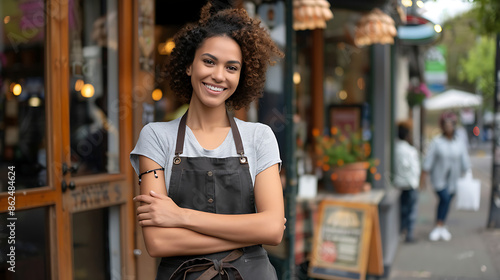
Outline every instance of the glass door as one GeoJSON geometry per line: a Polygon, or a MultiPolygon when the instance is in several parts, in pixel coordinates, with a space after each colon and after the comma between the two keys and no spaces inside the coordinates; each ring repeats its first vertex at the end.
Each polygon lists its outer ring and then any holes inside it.
{"type": "Polygon", "coordinates": [[[0,6],[0,279],[125,279],[135,277],[135,262],[133,254],[134,238],[133,171],[128,161],[128,154],[132,148],[132,115],[131,111],[132,71],[132,30],[133,0],[23,0],[1,0],[0,6]]]}
{"type": "Polygon", "coordinates": [[[71,163],[70,170],[73,176],[80,176],[100,174],[116,174],[120,172],[119,161],[120,144],[119,139],[119,98],[118,75],[119,71],[118,56],[118,25],[117,0],[74,0],[69,7],[69,64],[70,130],[71,163]]]}
{"type": "MultiPolygon", "coordinates": [[[[131,250],[125,237],[130,235],[128,231],[135,221],[131,209],[132,188],[129,173],[128,154],[132,148],[127,147],[127,128],[131,109],[123,105],[127,97],[127,92],[121,78],[128,69],[127,60],[120,60],[119,55],[123,54],[121,41],[129,37],[130,29],[123,29],[119,21],[128,18],[123,10],[127,3],[115,0],[70,0],[68,4],[67,43],[68,67],[64,77],[66,81],[68,117],[63,122],[63,151],[65,179],[62,191],[63,204],[70,214],[70,223],[71,255],[73,271],[73,279],[122,279],[131,269],[132,264],[126,257],[131,250]]],[[[124,44],[131,44],[130,39],[124,44]]]]}
{"type": "Polygon", "coordinates": [[[57,180],[52,172],[55,166],[53,163],[47,136],[49,127],[47,118],[51,100],[47,93],[50,89],[47,71],[51,62],[44,59],[50,39],[47,32],[50,22],[47,13],[48,1],[25,1],[3,0],[0,4],[0,181],[0,279],[50,279],[55,274],[51,267],[51,254],[55,251],[51,249],[50,234],[56,232],[50,228],[55,225],[50,220],[50,216],[55,214],[55,208],[47,205],[53,205],[57,199],[57,192],[53,185],[57,180]]]}
{"type": "Polygon", "coordinates": [[[117,279],[122,279],[121,274],[121,261],[120,256],[121,252],[120,243],[120,219],[119,206],[103,208],[74,213],[72,217],[73,221],[72,229],[73,235],[73,251],[74,279],[79,279],[83,280],[90,279],[96,280],[117,279]]]}

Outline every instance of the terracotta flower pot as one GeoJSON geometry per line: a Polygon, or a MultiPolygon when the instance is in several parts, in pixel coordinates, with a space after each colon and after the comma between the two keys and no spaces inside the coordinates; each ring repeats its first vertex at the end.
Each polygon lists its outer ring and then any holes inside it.
{"type": "Polygon", "coordinates": [[[334,167],[331,177],[334,188],[337,193],[344,194],[350,193],[351,194],[358,193],[362,191],[367,177],[367,171],[369,164],[366,162],[358,162],[354,163],[347,164],[341,167],[334,167]]]}

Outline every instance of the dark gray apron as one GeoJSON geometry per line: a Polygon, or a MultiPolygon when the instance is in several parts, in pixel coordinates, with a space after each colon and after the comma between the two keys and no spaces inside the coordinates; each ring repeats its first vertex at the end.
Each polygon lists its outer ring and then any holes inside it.
{"type": "MultiPolygon", "coordinates": [[[[181,119],[178,131],[175,155],[173,162],[170,184],[168,194],[179,207],[220,214],[244,214],[255,213],[253,186],[247,159],[244,155],[244,150],[238,129],[233,118],[228,116],[234,140],[239,157],[219,158],[195,157],[180,157],[183,151],[187,112],[181,119]]],[[[171,280],[186,279],[192,280],[227,279],[244,280],[261,279],[272,280],[277,278],[275,270],[269,261],[266,251],[259,245],[205,255],[170,257],[162,258],[158,270],[156,280],[171,280]]]]}

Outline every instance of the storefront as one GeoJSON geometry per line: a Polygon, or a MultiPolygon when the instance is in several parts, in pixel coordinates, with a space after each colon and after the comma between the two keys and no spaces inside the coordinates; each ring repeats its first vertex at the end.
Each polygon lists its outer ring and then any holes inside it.
{"type": "Polygon", "coordinates": [[[86,1],[53,1],[49,0],[15,1],[1,1],[0,10],[2,21],[0,29],[0,125],[0,165],[2,170],[0,185],[1,252],[0,273],[2,279],[117,279],[136,275],[133,257],[135,217],[134,213],[132,171],[127,157],[132,145],[132,44],[132,30],[133,1],[100,0],[86,1]],[[2,225],[13,225],[7,228],[2,225]]]}
{"type": "MultiPolygon", "coordinates": [[[[5,0],[0,5],[0,101],[0,224],[14,223],[16,227],[0,227],[0,245],[15,239],[15,274],[7,270],[13,265],[3,258],[11,253],[11,247],[0,247],[0,279],[153,279],[158,261],[147,254],[135,215],[134,195],[138,194],[137,179],[128,158],[143,125],[149,122],[171,120],[186,109],[176,102],[165,81],[163,65],[173,46],[172,36],[185,24],[197,19],[198,12],[205,1],[103,0],[27,0],[23,1],[5,0]]],[[[297,180],[304,175],[323,176],[310,157],[313,129],[328,131],[337,113],[345,109],[355,113],[354,125],[370,139],[374,156],[380,160],[379,173],[390,172],[392,128],[394,117],[392,112],[394,73],[391,62],[394,52],[390,44],[356,48],[346,28],[352,28],[361,15],[387,1],[330,1],[335,18],[324,29],[290,32],[292,11],[286,9],[293,1],[237,1],[237,5],[246,8],[251,15],[258,16],[269,29],[274,40],[289,56],[270,69],[263,99],[253,104],[249,110],[236,112],[240,119],[267,123],[275,132],[281,147],[283,160],[289,165],[282,169],[289,222],[294,222],[297,180]]],[[[394,195],[387,194],[380,204],[380,223],[384,252],[394,252],[393,232],[394,195]]],[[[284,246],[295,251],[295,225],[288,224],[284,246]]],[[[386,190],[384,176],[371,179],[373,189],[386,190]]],[[[287,271],[287,265],[295,264],[294,253],[284,254],[282,271],[287,271]]],[[[326,191],[333,191],[321,178],[318,184],[326,191]]],[[[296,276],[283,272],[280,277],[288,279],[296,276]]],[[[384,264],[390,264],[392,256],[384,256],[384,264]]]]}
{"type": "MultiPolygon", "coordinates": [[[[359,203],[366,203],[366,196],[377,197],[381,192],[382,196],[369,202],[378,208],[377,224],[378,244],[381,248],[380,262],[374,270],[369,268],[366,273],[375,276],[388,275],[398,244],[399,229],[398,220],[398,204],[399,192],[391,187],[390,176],[392,168],[392,144],[395,134],[394,128],[395,112],[395,85],[398,69],[394,62],[397,47],[390,43],[390,38],[385,41],[359,45],[357,30],[363,29],[363,18],[379,8],[393,17],[398,17],[396,6],[389,5],[386,1],[329,1],[334,16],[332,20],[328,21],[324,29],[296,31],[296,56],[294,77],[298,118],[297,132],[297,143],[301,152],[297,154],[297,164],[299,187],[296,213],[295,259],[297,276],[304,277],[310,269],[310,262],[314,245],[315,228],[318,224],[318,205],[325,199],[342,200],[346,199],[359,203]],[[351,131],[359,131],[364,139],[368,141],[371,147],[371,158],[376,159],[379,163],[373,171],[368,173],[368,180],[371,184],[372,192],[346,197],[336,195],[335,185],[331,179],[331,166],[322,166],[317,164],[318,158],[315,154],[315,129],[321,135],[331,136],[332,127],[335,131],[347,125],[351,131]],[[310,196],[311,191],[303,190],[317,187],[317,196],[301,199],[300,192],[310,196]],[[316,178],[317,182],[310,184],[314,180],[308,178],[316,178]]],[[[378,37],[368,33],[363,34],[369,37],[378,37]]],[[[378,31],[370,27],[373,33],[378,31]]]]}

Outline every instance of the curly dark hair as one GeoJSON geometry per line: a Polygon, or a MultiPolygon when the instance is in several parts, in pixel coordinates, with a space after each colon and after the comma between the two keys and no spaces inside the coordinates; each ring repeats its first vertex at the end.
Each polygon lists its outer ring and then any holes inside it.
{"type": "Polygon", "coordinates": [[[193,63],[196,50],[203,44],[206,39],[219,36],[226,36],[234,40],[240,46],[243,60],[239,83],[235,92],[226,102],[226,108],[231,109],[238,109],[246,107],[255,99],[262,96],[266,75],[267,66],[275,64],[274,57],[284,57],[282,53],[272,40],[266,30],[260,26],[260,21],[250,18],[244,9],[224,9],[220,10],[210,2],[202,8],[201,18],[197,24],[187,26],[180,30],[174,38],[175,46],[166,65],[167,74],[171,88],[182,102],[190,102],[193,90],[190,79],[191,77],[186,74],[186,69],[193,63]]]}

